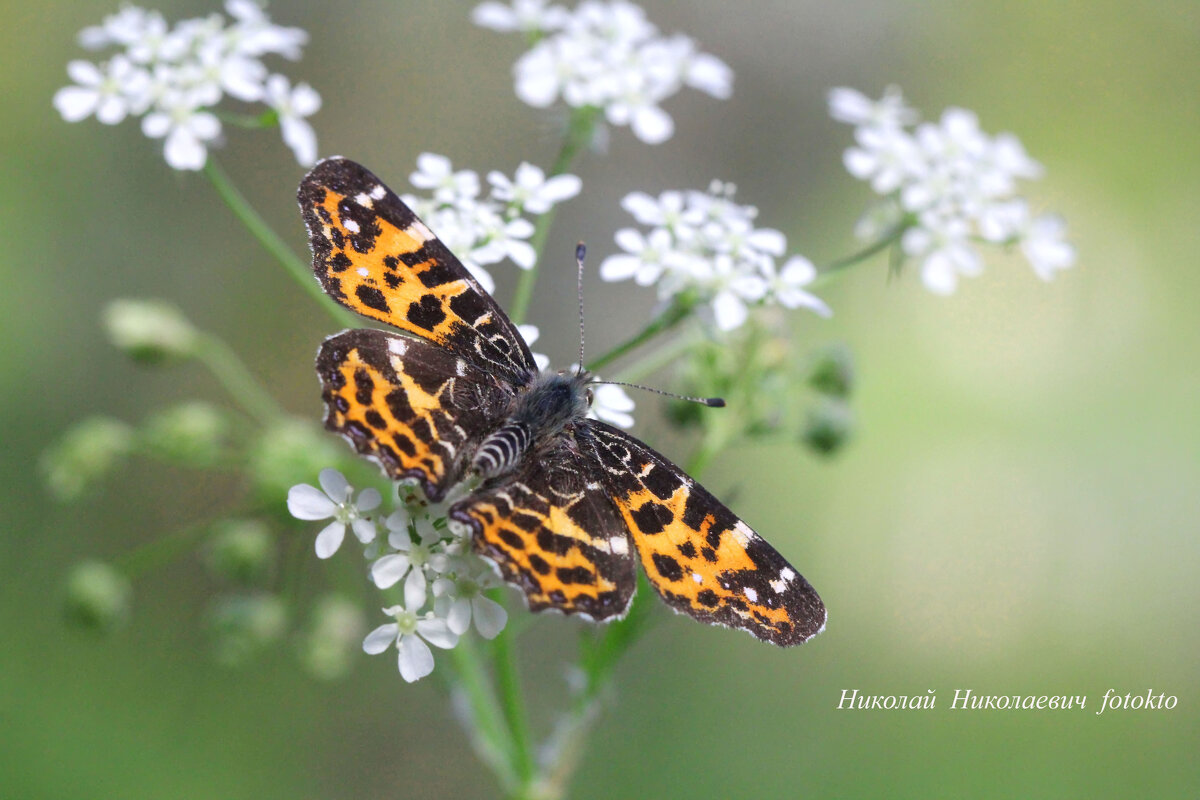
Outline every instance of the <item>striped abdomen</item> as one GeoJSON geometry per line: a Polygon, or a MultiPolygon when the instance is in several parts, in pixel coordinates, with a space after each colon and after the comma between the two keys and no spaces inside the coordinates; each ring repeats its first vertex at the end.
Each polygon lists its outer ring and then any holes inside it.
{"type": "Polygon", "coordinates": [[[489,478],[507,472],[516,465],[532,441],[532,435],[527,425],[518,421],[509,421],[486,438],[477,451],[473,460],[472,467],[482,478],[489,478]]]}

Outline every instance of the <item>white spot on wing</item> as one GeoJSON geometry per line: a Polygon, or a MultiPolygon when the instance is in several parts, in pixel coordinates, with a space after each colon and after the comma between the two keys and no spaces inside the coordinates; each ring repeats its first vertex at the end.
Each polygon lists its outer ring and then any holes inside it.
{"type": "Polygon", "coordinates": [[[753,603],[757,601],[757,594],[756,590],[750,587],[746,587],[744,590],[745,597],[753,603]]]}
{"type": "Polygon", "coordinates": [[[370,197],[376,200],[383,199],[386,193],[385,188],[381,185],[377,185],[370,191],[370,197]]]}
{"type": "Polygon", "coordinates": [[[401,356],[405,354],[407,349],[407,343],[404,339],[397,337],[389,337],[388,342],[388,348],[391,353],[401,356]]]}
{"type": "Polygon", "coordinates": [[[749,543],[755,536],[754,532],[743,522],[739,520],[732,529],[732,534],[738,545],[744,548],[748,546],[749,543]]]}
{"type": "Polygon", "coordinates": [[[786,585],[784,581],[778,580],[773,580],[768,582],[770,586],[775,593],[780,594],[784,592],[786,585]]]}
{"type": "Polygon", "coordinates": [[[796,575],[792,569],[785,567],[780,574],[781,579],[786,583],[790,582],[794,579],[796,575]]]}
{"type": "Polygon", "coordinates": [[[692,578],[696,584],[702,584],[703,578],[701,574],[697,573],[693,573],[692,578]]]}
{"type": "Polygon", "coordinates": [[[418,219],[415,219],[406,232],[422,243],[426,242],[435,238],[434,235],[426,225],[418,219]]]}
{"type": "Polygon", "coordinates": [[[360,276],[365,277],[369,277],[369,270],[364,267],[359,267],[356,271],[360,276]]]}
{"type": "Polygon", "coordinates": [[[373,204],[371,199],[366,193],[359,193],[354,197],[355,202],[364,207],[368,208],[372,208],[373,204]]]}
{"type": "Polygon", "coordinates": [[[609,539],[610,550],[614,554],[623,555],[628,553],[628,542],[624,537],[614,536],[609,539]]]}
{"type": "Polygon", "coordinates": [[[352,219],[343,219],[342,223],[345,228],[353,233],[360,233],[360,227],[357,222],[352,219]]]}

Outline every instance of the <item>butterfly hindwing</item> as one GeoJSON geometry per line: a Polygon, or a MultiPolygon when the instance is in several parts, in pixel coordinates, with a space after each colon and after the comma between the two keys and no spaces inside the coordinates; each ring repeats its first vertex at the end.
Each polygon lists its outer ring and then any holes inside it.
{"type": "Polygon", "coordinates": [[[607,491],[626,522],[650,583],[672,608],[702,621],[743,629],[763,640],[783,646],[803,643],[824,628],[827,611],[814,589],[779,553],[718,500],[666,458],[624,432],[603,423],[589,421],[577,437],[592,444],[607,491]]]}
{"type": "Polygon", "coordinates": [[[469,527],[475,550],[497,562],[505,579],[523,589],[532,611],[554,608],[565,613],[581,613],[600,622],[625,615],[636,586],[636,564],[626,526],[594,474],[595,464],[590,455],[580,454],[568,438],[562,436],[545,442],[536,452],[529,452],[516,470],[486,483],[450,509],[450,519],[469,527]]]}
{"type": "Polygon", "coordinates": [[[375,458],[393,480],[416,480],[431,501],[438,501],[448,489],[462,479],[478,440],[501,419],[514,392],[511,386],[476,368],[464,358],[428,342],[375,330],[349,330],[325,340],[318,353],[317,370],[322,382],[326,411],[326,427],[347,437],[359,453],[375,458]]]}
{"type": "Polygon", "coordinates": [[[298,195],[314,255],[314,271],[325,290],[337,302],[365,316],[422,337],[514,382],[524,382],[536,369],[529,348],[506,315],[453,254],[385,184],[359,164],[343,158],[330,158],[319,163],[301,182],[298,195]]]}

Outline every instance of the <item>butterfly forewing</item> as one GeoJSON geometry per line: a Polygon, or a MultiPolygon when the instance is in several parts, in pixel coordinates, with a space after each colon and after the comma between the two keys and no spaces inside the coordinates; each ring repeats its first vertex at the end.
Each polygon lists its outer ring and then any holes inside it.
{"type": "Polygon", "coordinates": [[[816,592],[777,551],[719,501],[666,458],[624,432],[600,422],[588,421],[578,437],[591,443],[605,487],[628,526],[650,583],[673,609],[706,622],[743,629],[762,639],[783,646],[802,643],[823,629],[827,612],[816,592]]]}
{"type": "Polygon", "coordinates": [[[360,165],[346,159],[332,158],[320,162],[302,181],[297,194],[314,254],[314,272],[327,293],[341,304],[361,314],[429,340],[512,382],[523,382],[537,370],[528,347],[506,315],[453,254],[382,181],[360,165]]]}

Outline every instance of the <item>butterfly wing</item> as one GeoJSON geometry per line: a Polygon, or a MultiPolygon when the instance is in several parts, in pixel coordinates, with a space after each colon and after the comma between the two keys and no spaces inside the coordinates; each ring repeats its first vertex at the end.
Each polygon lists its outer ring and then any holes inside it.
{"type": "Polygon", "coordinates": [[[601,479],[629,529],[650,583],[670,606],[701,621],[743,629],[762,640],[783,646],[801,644],[825,628],[826,610],[815,590],[779,553],[718,500],[666,458],[617,428],[589,420],[576,435],[583,446],[590,446],[600,464],[601,479]]]}
{"type": "Polygon", "coordinates": [[[569,437],[556,435],[525,456],[516,470],[490,481],[448,510],[451,522],[467,526],[476,551],[496,561],[505,579],[523,589],[532,611],[554,608],[567,614],[580,613],[600,622],[625,615],[636,588],[636,565],[626,525],[596,477],[593,457],[579,452],[569,437]]]}
{"type": "Polygon", "coordinates": [[[461,480],[480,439],[501,420],[515,391],[511,385],[479,369],[465,359],[435,344],[378,330],[348,330],[323,342],[316,361],[326,407],[325,427],[345,436],[361,454],[376,459],[393,480],[416,480],[431,501],[438,502],[449,488],[461,480]]]}
{"type": "Polygon", "coordinates": [[[301,182],[298,195],[314,256],[314,272],[327,293],[341,304],[361,314],[433,342],[482,368],[521,385],[537,372],[530,350],[505,313],[452,253],[383,182],[359,164],[343,158],[330,158],[319,163],[301,182]]]}

